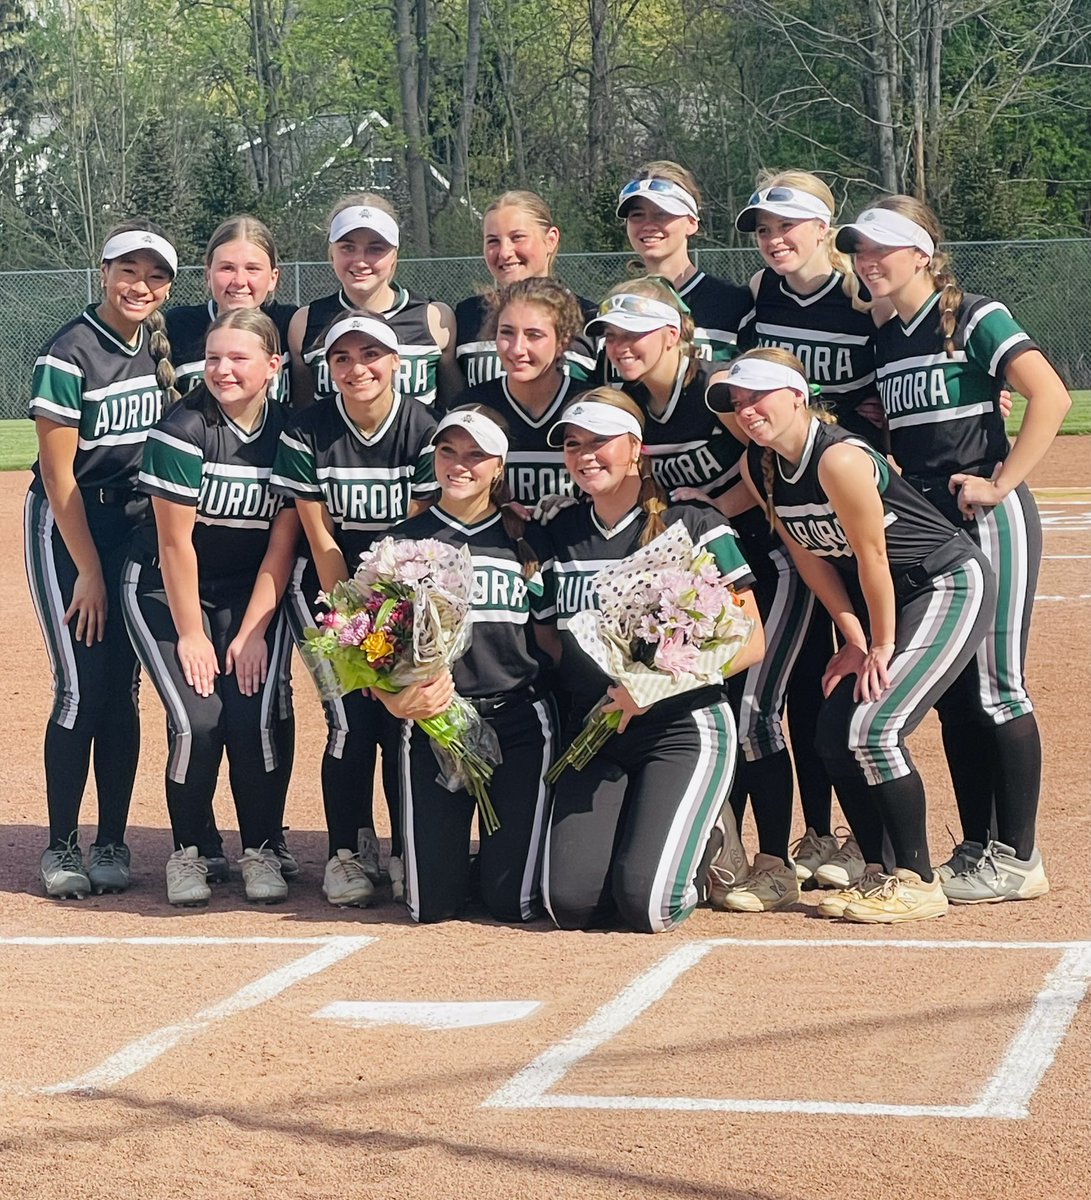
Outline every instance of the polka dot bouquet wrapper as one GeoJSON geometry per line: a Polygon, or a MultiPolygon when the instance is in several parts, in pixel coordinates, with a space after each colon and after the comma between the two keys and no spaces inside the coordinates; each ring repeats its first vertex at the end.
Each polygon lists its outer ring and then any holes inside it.
{"type": "MultiPolygon", "coordinates": [[[[325,608],[317,628],[307,629],[302,654],[324,699],[336,699],[350,691],[373,689],[394,693],[413,683],[426,681],[455,662],[468,648],[472,635],[471,610],[474,580],[472,560],[468,546],[453,547],[435,539],[397,540],[387,537],[363,554],[354,576],[318,598],[325,608]]],[[[415,721],[428,734],[440,767],[439,782],[449,791],[467,790],[477,801],[483,831],[491,834],[499,825],[488,792],[494,766],[502,760],[496,734],[465,699],[457,695],[449,708],[439,715],[415,721]]]]}
{"type": "MultiPolygon", "coordinates": [[[[647,709],[663,699],[722,682],[739,651],[748,643],[755,627],[731,585],[722,577],[712,554],[694,543],[684,524],[676,522],[650,543],[620,562],[609,564],[595,575],[592,585],[596,606],[571,618],[567,628],[580,647],[606,674],[625,687],[639,707],[647,709]]],[[[594,709],[568,750],[555,763],[546,778],[554,782],[567,767],[580,770],[618,728],[622,714],[602,711],[605,699],[594,709]]]]}

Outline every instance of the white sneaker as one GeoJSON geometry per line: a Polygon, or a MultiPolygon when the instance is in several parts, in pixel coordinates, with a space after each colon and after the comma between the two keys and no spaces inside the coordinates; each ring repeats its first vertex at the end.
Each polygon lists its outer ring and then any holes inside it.
{"type": "Polygon", "coordinates": [[[329,902],[336,906],[348,906],[367,907],[374,895],[374,886],[359,856],[347,849],[339,849],[326,865],[322,890],[329,902]]]}
{"type": "Polygon", "coordinates": [[[275,851],[265,844],[258,849],[246,848],[238,862],[243,878],[245,894],[248,901],[256,903],[275,903],[284,901],[288,894],[288,887],[283,877],[281,863],[275,851]]]}
{"type": "Polygon", "coordinates": [[[850,902],[844,910],[843,917],[850,922],[880,924],[892,924],[943,917],[948,912],[948,899],[944,892],[941,879],[934,875],[932,882],[924,882],[918,874],[908,869],[896,868],[893,875],[880,875],[873,886],[850,902]]]}
{"type": "Polygon", "coordinates": [[[863,875],[867,864],[854,837],[849,834],[831,857],[817,868],[814,874],[815,881],[820,885],[844,890],[852,887],[863,875]]]}
{"type": "Polygon", "coordinates": [[[842,918],[849,904],[863,897],[865,893],[881,886],[884,878],[884,867],[879,864],[866,864],[863,873],[853,884],[846,888],[827,892],[818,903],[816,911],[819,916],[830,918],[842,918]]]}
{"type": "Polygon", "coordinates": [[[207,904],[212,894],[207,882],[208,864],[199,854],[196,846],[188,846],[173,852],[168,859],[166,866],[166,890],[168,903],[178,906],[195,906],[207,904]]]}
{"type": "Polygon", "coordinates": [[[388,865],[388,873],[391,885],[392,898],[396,901],[404,900],[405,894],[405,873],[403,861],[400,857],[391,855],[388,865]]]}
{"type": "Polygon", "coordinates": [[[964,904],[993,903],[1011,900],[1032,899],[1048,893],[1049,885],[1039,851],[1035,848],[1027,861],[1017,858],[1013,847],[991,840],[984,849],[979,861],[972,867],[940,882],[951,903],[964,904]]]}
{"type": "Polygon", "coordinates": [[[801,882],[805,882],[815,876],[816,871],[832,857],[839,849],[838,839],[833,835],[818,835],[813,828],[808,827],[803,836],[791,847],[791,856],[793,860],[796,878],[801,882]]]}
{"type": "Polygon", "coordinates": [[[365,873],[372,883],[378,883],[381,877],[379,840],[374,830],[369,828],[361,828],[358,833],[357,855],[365,873]]]}

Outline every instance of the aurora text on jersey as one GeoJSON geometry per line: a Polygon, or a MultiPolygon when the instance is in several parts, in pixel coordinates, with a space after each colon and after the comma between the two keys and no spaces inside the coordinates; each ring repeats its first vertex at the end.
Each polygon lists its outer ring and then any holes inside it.
{"type": "Polygon", "coordinates": [[[377,534],[407,516],[413,499],[426,499],[436,494],[430,440],[436,425],[426,408],[395,395],[388,418],[369,436],[364,435],[346,411],[342,397],[336,394],[332,401],[310,407],[282,435],[274,469],[273,488],[281,495],[324,502],[334,522],[334,535],[351,570],[377,534]]]}
{"type": "Polygon", "coordinates": [[[953,354],[945,350],[937,291],[907,325],[895,316],[876,332],[877,383],[890,431],[892,453],[903,470],[915,476],[945,476],[957,471],[988,470],[1007,457],[1009,445],[997,401],[1008,364],[1020,353],[1037,347],[1003,304],[978,295],[965,295],[957,311],[953,354]]]}
{"type": "Polygon", "coordinates": [[[133,487],[147,432],[161,417],[164,397],[155,375],[156,362],[148,347],[148,337],[142,327],[131,346],[99,319],[92,307],[62,329],[35,362],[30,418],[42,417],[57,424],[78,429],[78,442],[73,471],[79,487],[133,487]]]}

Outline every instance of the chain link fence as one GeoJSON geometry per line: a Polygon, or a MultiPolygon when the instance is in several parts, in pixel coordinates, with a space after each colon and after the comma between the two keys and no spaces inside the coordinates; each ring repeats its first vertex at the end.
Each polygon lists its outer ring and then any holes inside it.
{"type": "MultiPolygon", "coordinates": [[[[1004,301],[1041,346],[1072,388],[1091,388],[1091,239],[1063,239],[1043,241],[992,243],[954,243],[949,248],[956,273],[966,291],[983,293],[1004,301]]],[[[25,417],[32,365],[44,342],[82,307],[98,299],[99,275],[97,268],[44,271],[0,272],[0,311],[9,315],[0,327],[0,418],[25,417]]],[[[400,261],[397,279],[408,288],[453,304],[490,282],[479,257],[400,261]]],[[[579,254],[560,254],[557,272],[575,292],[595,300],[640,265],[631,253],[579,254]]],[[[278,293],[282,300],[301,304],[335,290],[336,280],[328,263],[284,263],[278,293]]],[[[743,282],[762,264],[755,250],[744,248],[695,251],[694,260],[706,272],[743,282]]],[[[172,293],[171,304],[197,304],[207,296],[201,267],[182,267],[172,293]]]]}

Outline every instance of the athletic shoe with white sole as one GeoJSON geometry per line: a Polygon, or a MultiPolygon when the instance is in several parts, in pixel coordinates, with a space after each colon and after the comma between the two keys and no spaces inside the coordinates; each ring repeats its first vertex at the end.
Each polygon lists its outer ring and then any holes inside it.
{"type": "Polygon", "coordinates": [[[47,895],[54,898],[75,899],[84,899],[91,893],[91,882],[83,863],[82,854],[74,833],[61,847],[51,847],[42,854],[40,862],[40,876],[47,895]]]}
{"type": "Polygon", "coordinates": [[[724,911],[727,892],[745,881],[750,871],[750,865],[740,838],[735,818],[729,805],[725,805],[723,813],[716,822],[710,835],[714,856],[707,867],[704,881],[698,880],[699,887],[703,884],[709,905],[716,910],[724,911]],[[718,839],[718,848],[712,839],[718,839]]]}
{"type": "Polygon", "coordinates": [[[746,880],[730,889],[724,899],[725,910],[735,912],[765,912],[782,910],[799,901],[800,897],[799,883],[794,868],[775,856],[758,853],[755,857],[746,880]]]}
{"type": "Polygon", "coordinates": [[[243,879],[245,893],[247,900],[253,903],[276,903],[284,901],[288,894],[288,888],[282,873],[282,861],[274,849],[265,844],[258,848],[246,848],[238,861],[243,879]]]}
{"type": "Polygon", "coordinates": [[[196,846],[188,846],[171,853],[166,865],[166,890],[168,903],[178,906],[195,906],[207,904],[212,894],[207,882],[208,866],[206,860],[200,856],[196,846]]]}
{"type": "Polygon", "coordinates": [[[855,838],[849,834],[831,857],[816,869],[814,879],[820,886],[841,889],[850,889],[864,873],[866,864],[855,838]]]}
{"type": "Polygon", "coordinates": [[[950,859],[933,870],[942,881],[946,881],[973,868],[980,860],[985,850],[983,843],[970,840],[964,840],[956,845],[950,859]]]}
{"type": "Polygon", "coordinates": [[[791,856],[794,861],[796,878],[801,882],[805,882],[815,876],[817,870],[838,852],[840,845],[836,835],[818,835],[812,827],[808,827],[803,836],[791,847],[791,856]]]}
{"type": "Polygon", "coordinates": [[[272,844],[271,848],[279,860],[282,877],[286,879],[296,877],[300,872],[299,863],[289,849],[283,836],[283,832],[286,832],[286,828],[282,832],[282,836],[272,844]]]}
{"type": "Polygon", "coordinates": [[[358,834],[357,853],[364,872],[373,884],[378,883],[381,877],[379,840],[374,830],[370,828],[360,828],[358,834]]]}
{"type": "Polygon", "coordinates": [[[892,875],[883,874],[878,877],[877,883],[848,904],[843,913],[844,919],[856,923],[892,924],[943,917],[948,911],[948,901],[938,876],[926,884],[916,872],[898,867],[892,875]]]}
{"type": "Polygon", "coordinates": [[[322,890],[330,904],[343,907],[347,906],[366,907],[374,897],[374,885],[367,873],[358,855],[347,849],[339,849],[326,865],[322,890]]]}
{"type": "Polygon", "coordinates": [[[396,901],[404,900],[405,892],[405,873],[403,861],[400,857],[392,855],[388,863],[388,874],[390,881],[392,898],[396,901]]]}
{"type": "Polygon", "coordinates": [[[818,903],[816,911],[819,916],[835,919],[843,917],[845,910],[851,902],[862,897],[864,893],[881,885],[884,869],[881,864],[867,864],[862,875],[849,887],[826,893],[818,903]]]}
{"type": "Polygon", "coordinates": [[[87,872],[93,892],[97,895],[108,892],[119,893],[128,889],[131,884],[131,858],[129,849],[124,843],[107,843],[102,845],[94,844],[90,847],[89,862],[87,872]]]}
{"type": "Polygon", "coordinates": [[[1020,860],[1012,847],[992,840],[985,848],[978,862],[972,867],[942,882],[943,889],[950,901],[956,904],[994,903],[1012,900],[1032,899],[1047,894],[1050,886],[1046,876],[1039,851],[1035,848],[1029,860],[1020,860]]]}

